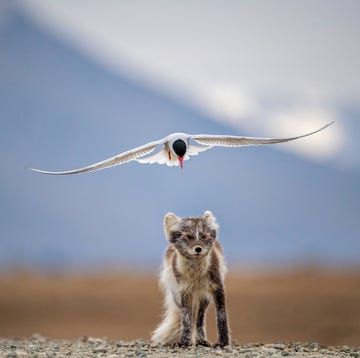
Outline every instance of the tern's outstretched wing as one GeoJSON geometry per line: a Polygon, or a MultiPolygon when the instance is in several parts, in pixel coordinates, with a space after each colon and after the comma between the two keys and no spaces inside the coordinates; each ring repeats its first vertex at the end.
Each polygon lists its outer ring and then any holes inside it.
{"type": "Polygon", "coordinates": [[[302,135],[294,137],[286,138],[267,138],[245,137],[237,136],[215,135],[192,135],[191,138],[200,144],[209,146],[211,147],[216,146],[231,147],[246,146],[255,145],[272,144],[286,142],[309,136],[321,131],[329,126],[334,123],[334,121],[330,123],[315,131],[302,135]]]}
{"type": "Polygon", "coordinates": [[[100,162],[95,163],[86,167],[81,168],[73,170],[63,171],[48,171],[31,168],[30,169],[36,172],[53,175],[64,175],[82,173],[98,170],[106,168],[123,164],[142,157],[150,153],[155,149],[157,145],[162,144],[167,140],[164,137],[163,139],[149,143],[122,153],[110,158],[100,162]]]}
{"type": "Polygon", "coordinates": [[[184,159],[189,159],[189,156],[193,156],[197,155],[201,152],[205,151],[213,147],[211,146],[213,145],[200,146],[196,146],[192,144],[189,144],[188,149],[187,147],[186,157],[188,157],[184,159]]]}

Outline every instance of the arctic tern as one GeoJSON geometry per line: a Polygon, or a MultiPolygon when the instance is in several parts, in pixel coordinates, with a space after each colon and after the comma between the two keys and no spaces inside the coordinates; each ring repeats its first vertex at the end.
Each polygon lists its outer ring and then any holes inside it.
{"type": "Polygon", "coordinates": [[[112,157],[85,167],[73,170],[63,171],[49,171],[32,168],[29,168],[33,171],[45,174],[56,175],[65,175],[89,172],[119,165],[135,160],[141,163],[150,163],[166,164],[169,166],[179,166],[183,169],[183,161],[189,159],[190,157],[217,146],[224,147],[235,147],[271,144],[287,142],[302,138],[318,133],[334,123],[334,121],[319,129],[309,133],[298,136],[287,138],[264,138],[222,135],[213,135],[203,134],[191,135],[183,133],[173,133],[163,138],[146,144],[124,152],[112,157]],[[154,154],[148,157],[147,155],[153,152],[158,145],[163,147],[154,154]],[[193,141],[202,146],[193,145],[193,141]]]}

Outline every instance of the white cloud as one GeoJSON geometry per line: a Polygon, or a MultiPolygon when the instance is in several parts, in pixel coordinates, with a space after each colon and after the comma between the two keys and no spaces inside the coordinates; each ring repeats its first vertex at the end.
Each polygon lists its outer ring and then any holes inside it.
{"type": "Polygon", "coordinates": [[[344,0],[329,0],[293,2],[278,0],[276,8],[272,2],[240,2],[235,0],[219,3],[214,1],[176,2],[169,3],[164,0],[143,1],[77,0],[50,1],[36,0],[19,0],[23,7],[39,21],[114,68],[122,70],[124,65],[134,72],[150,76],[153,81],[166,81],[191,88],[205,87],[209,84],[230,83],[256,92],[298,93],[313,87],[335,96],[343,96],[360,99],[360,85],[357,60],[360,56],[360,45],[358,39],[360,2],[344,0]]]}
{"type": "MultiPolygon", "coordinates": [[[[330,110],[326,110],[322,108],[306,108],[300,107],[280,111],[276,111],[270,114],[267,122],[268,132],[272,136],[283,137],[296,136],[310,132],[320,128],[326,124],[331,122],[337,118],[330,110]]],[[[287,144],[287,148],[298,154],[314,160],[323,160],[332,158],[343,148],[345,141],[345,132],[341,122],[337,121],[331,126],[320,132],[313,135],[287,144]]]]}
{"type": "Polygon", "coordinates": [[[207,111],[210,115],[227,121],[234,124],[238,124],[256,115],[260,110],[255,98],[255,96],[251,96],[248,92],[244,90],[237,84],[228,84],[224,83],[220,84],[209,85],[197,91],[197,95],[193,98],[194,104],[207,111]]]}

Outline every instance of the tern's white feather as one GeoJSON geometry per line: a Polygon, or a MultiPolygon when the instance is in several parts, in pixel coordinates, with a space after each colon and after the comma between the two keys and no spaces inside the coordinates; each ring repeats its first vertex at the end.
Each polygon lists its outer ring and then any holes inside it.
{"type": "Polygon", "coordinates": [[[187,155],[192,156],[198,155],[199,153],[207,150],[213,147],[213,145],[209,146],[201,146],[203,147],[197,146],[190,144],[188,147],[187,151],[187,155]]]}
{"type": "Polygon", "coordinates": [[[199,144],[211,146],[234,147],[245,146],[260,145],[269,144],[282,143],[306,137],[314,134],[321,131],[329,126],[334,123],[334,121],[324,126],[319,129],[303,135],[293,137],[285,138],[267,138],[245,137],[236,136],[214,135],[194,135],[190,137],[199,144]]]}
{"type": "Polygon", "coordinates": [[[151,142],[122,153],[110,158],[85,167],[73,170],[63,171],[47,171],[30,168],[32,170],[43,174],[64,175],[81,173],[98,170],[123,164],[135,160],[141,163],[151,163],[166,164],[169,166],[178,166],[182,160],[187,160],[191,157],[216,146],[233,147],[281,143],[290,141],[309,136],[321,131],[335,122],[332,122],[317,130],[300,136],[285,138],[262,138],[219,135],[209,135],[205,134],[195,135],[191,135],[183,133],[173,133],[159,140],[151,142]],[[185,152],[178,155],[175,151],[175,145],[178,140],[184,150],[185,147],[185,152]],[[152,155],[147,157],[158,145],[164,145],[159,151],[152,155]],[[190,143],[190,140],[194,140],[203,146],[196,146],[190,143]]]}
{"type": "Polygon", "coordinates": [[[165,164],[169,166],[175,166],[179,165],[179,163],[175,155],[171,155],[171,153],[169,157],[169,152],[164,146],[164,148],[160,150],[156,153],[153,155],[144,158],[136,159],[139,163],[144,163],[151,164],[155,163],[160,164],[165,164]]]}

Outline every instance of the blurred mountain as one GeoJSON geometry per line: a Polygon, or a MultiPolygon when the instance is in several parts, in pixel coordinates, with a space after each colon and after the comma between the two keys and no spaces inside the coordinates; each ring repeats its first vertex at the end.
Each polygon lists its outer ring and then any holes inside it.
{"type": "Polygon", "coordinates": [[[90,164],[173,132],[240,134],[206,116],[165,93],[161,93],[132,79],[125,72],[120,76],[103,67],[37,25],[15,6],[8,8],[0,23],[0,159],[1,166],[0,187],[0,265],[4,267],[79,268],[136,265],[159,265],[166,243],[161,222],[165,213],[171,210],[180,216],[198,216],[208,209],[213,211],[220,223],[220,238],[231,265],[305,264],[334,265],[358,264],[360,248],[360,195],[358,174],[339,170],[326,164],[313,163],[279,150],[274,146],[234,149],[214,149],[185,162],[184,169],[134,163],[89,174],[59,177],[41,175],[28,171],[27,167],[55,170],[71,169],[90,164]]]}

